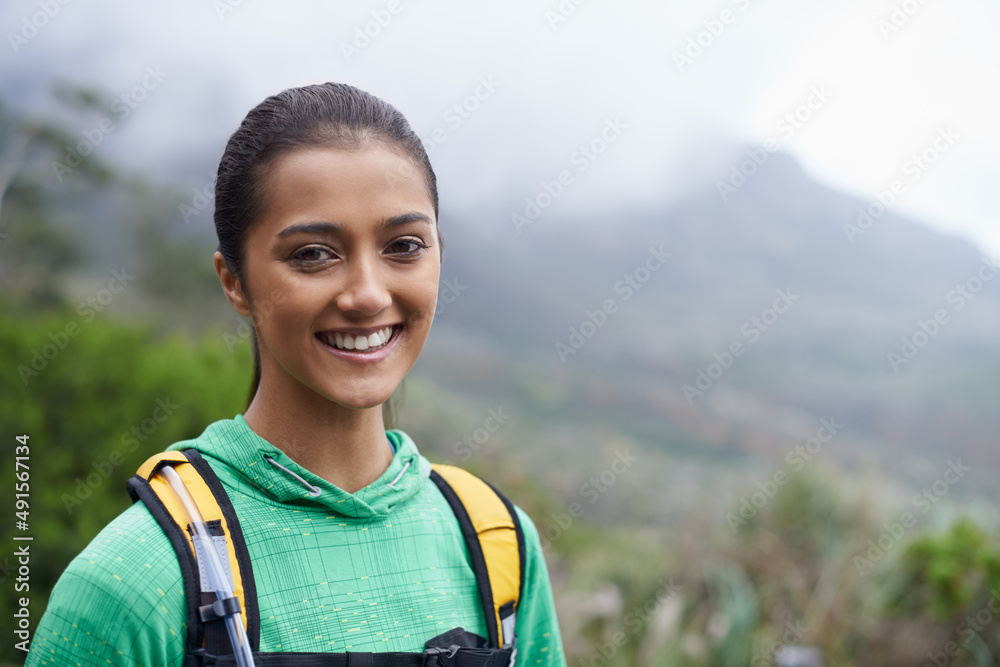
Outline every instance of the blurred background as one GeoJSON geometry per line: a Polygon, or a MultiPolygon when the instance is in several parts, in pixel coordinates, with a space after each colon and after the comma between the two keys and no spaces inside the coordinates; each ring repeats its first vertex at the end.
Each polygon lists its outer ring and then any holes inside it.
{"type": "MultiPolygon", "coordinates": [[[[146,457],[244,409],[250,374],[249,329],[226,302],[213,269],[213,177],[225,142],[251,107],[283,88],[325,81],[350,82],[400,108],[424,142],[438,177],[445,253],[437,318],[423,355],[394,400],[397,421],[430,459],[463,465],[492,481],[531,514],[543,538],[570,665],[1000,665],[1000,515],[998,509],[1000,362],[1000,188],[1000,6],[986,1],[720,0],[716,2],[563,0],[477,5],[454,0],[266,3],[252,0],[147,3],[10,0],[0,8],[5,45],[0,46],[0,413],[2,497],[13,500],[15,435],[31,437],[32,627],[62,569],[129,501],[123,483],[146,457]]],[[[13,618],[16,564],[11,545],[0,554],[0,616],[13,618]]],[[[0,658],[16,665],[24,655],[5,643],[0,658]]],[[[6,545],[17,532],[13,516],[0,527],[6,545]]]]}

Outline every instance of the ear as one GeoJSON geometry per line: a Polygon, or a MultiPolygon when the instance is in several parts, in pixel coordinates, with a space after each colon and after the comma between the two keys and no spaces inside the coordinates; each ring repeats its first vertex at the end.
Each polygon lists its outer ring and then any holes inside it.
{"type": "Polygon", "coordinates": [[[251,316],[252,312],[249,306],[249,302],[244,293],[238,278],[229,271],[224,258],[221,252],[215,251],[213,258],[215,267],[224,291],[230,303],[239,314],[245,316],[251,316]]]}

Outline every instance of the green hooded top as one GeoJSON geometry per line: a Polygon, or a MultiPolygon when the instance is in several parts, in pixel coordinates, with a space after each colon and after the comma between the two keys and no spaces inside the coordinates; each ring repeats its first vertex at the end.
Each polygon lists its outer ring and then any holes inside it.
{"type": "MultiPolygon", "coordinates": [[[[470,558],[456,518],[440,491],[429,478],[430,465],[403,431],[385,432],[395,451],[391,465],[377,481],[351,495],[302,467],[251,430],[241,415],[211,424],[198,438],[173,444],[168,450],[197,449],[215,471],[230,497],[248,546],[258,595],[261,652],[422,652],[425,641],[457,626],[486,637],[486,623],[470,558]],[[268,457],[321,491],[315,498],[301,480],[268,461],[268,457]]],[[[181,570],[170,541],[142,502],[137,502],[111,522],[67,568],[58,581],[31,644],[25,665],[89,666],[126,665],[180,667],[186,648],[186,611],[181,570]]],[[[517,617],[517,666],[566,665],[547,572],[536,528],[526,514],[517,507],[525,537],[525,586],[517,617]]]]}

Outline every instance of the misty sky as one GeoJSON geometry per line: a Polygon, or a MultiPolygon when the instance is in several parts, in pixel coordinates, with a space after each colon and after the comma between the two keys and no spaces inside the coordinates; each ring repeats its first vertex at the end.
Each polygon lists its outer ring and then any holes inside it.
{"type": "Polygon", "coordinates": [[[551,207],[565,213],[664,204],[690,190],[730,179],[731,167],[750,159],[746,148],[768,144],[795,155],[813,178],[868,201],[898,181],[893,210],[999,250],[1000,170],[1000,5],[982,0],[813,0],[721,0],[716,2],[562,1],[481,4],[426,0],[347,2],[265,2],[261,0],[202,0],[173,3],[75,2],[8,0],[0,9],[4,38],[0,59],[4,100],[27,113],[54,114],[51,87],[56,80],[98,85],[111,97],[127,96],[131,109],[96,150],[139,169],[176,178],[186,187],[208,183],[225,141],[246,112],[269,94],[291,86],[330,80],[347,82],[379,95],[401,109],[430,147],[445,204],[510,209],[568,168],[575,177],[551,207]],[[610,122],[617,130],[603,152],[582,168],[580,148],[598,138],[610,122]],[[131,98],[146,76],[147,90],[131,98]]]}

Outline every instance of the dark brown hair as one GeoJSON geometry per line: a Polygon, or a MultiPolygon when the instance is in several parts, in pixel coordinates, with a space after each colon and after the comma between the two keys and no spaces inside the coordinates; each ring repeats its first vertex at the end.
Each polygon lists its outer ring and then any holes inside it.
{"type": "MultiPolygon", "coordinates": [[[[220,161],[215,186],[215,225],[221,253],[230,272],[239,280],[248,302],[250,298],[244,278],[245,244],[246,233],[260,215],[265,204],[265,179],[277,158],[295,149],[317,147],[356,149],[378,142],[412,160],[425,176],[436,219],[438,215],[438,199],[435,175],[422,143],[405,118],[396,108],[377,97],[350,85],[338,83],[325,83],[285,90],[266,99],[250,111],[230,138],[220,161]]],[[[252,402],[260,382],[260,358],[255,328],[251,327],[251,342],[254,358],[254,372],[246,406],[252,402]]],[[[387,403],[383,413],[388,424],[392,421],[392,406],[387,403]]]]}

